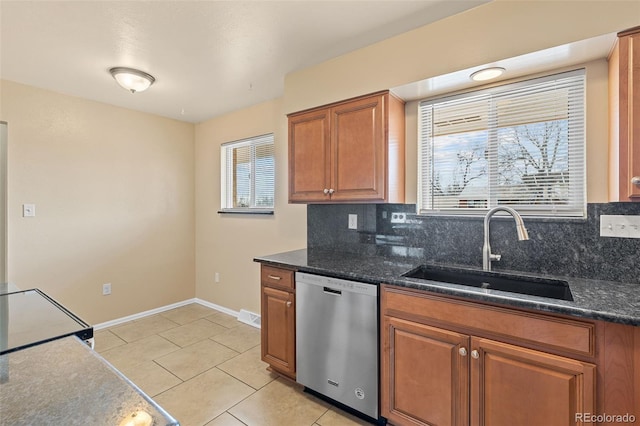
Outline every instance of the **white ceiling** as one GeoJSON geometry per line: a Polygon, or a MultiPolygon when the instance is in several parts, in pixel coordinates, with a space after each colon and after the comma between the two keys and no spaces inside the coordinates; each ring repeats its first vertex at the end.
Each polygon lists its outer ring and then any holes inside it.
{"type": "Polygon", "coordinates": [[[218,115],[281,96],[286,74],[424,25],[484,3],[489,0],[415,0],[264,1],[10,1],[0,0],[0,78],[71,95],[190,122],[200,122],[218,115]],[[119,87],[107,72],[114,65],[137,68],[156,76],[156,82],[147,92],[132,94],[119,87]]]}

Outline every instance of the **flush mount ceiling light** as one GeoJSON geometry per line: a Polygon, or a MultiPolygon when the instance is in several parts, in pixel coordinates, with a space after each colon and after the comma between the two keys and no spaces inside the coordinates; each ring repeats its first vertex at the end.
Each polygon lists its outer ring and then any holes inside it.
{"type": "Polygon", "coordinates": [[[470,78],[475,81],[484,81],[496,78],[500,76],[505,72],[505,68],[499,67],[491,67],[489,68],[482,69],[470,74],[470,78]]]}
{"type": "Polygon", "coordinates": [[[114,67],[109,70],[110,73],[119,85],[132,93],[141,92],[147,89],[155,82],[155,78],[151,75],[142,71],[136,69],[124,67],[114,67]]]}

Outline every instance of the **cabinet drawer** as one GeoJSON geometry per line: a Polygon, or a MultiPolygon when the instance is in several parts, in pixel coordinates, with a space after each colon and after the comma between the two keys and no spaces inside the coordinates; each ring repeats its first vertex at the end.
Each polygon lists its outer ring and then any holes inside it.
{"type": "Polygon", "coordinates": [[[295,288],[294,283],[294,271],[265,265],[262,265],[261,270],[261,281],[263,285],[273,286],[285,288],[293,290],[295,288]]]}
{"type": "Polygon", "coordinates": [[[570,319],[494,306],[439,296],[426,292],[385,285],[382,289],[382,315],[388,314],[398,317],[463,331],[471,334],[499,339],[542,350],[591,357],[595,357],[595,324],[590,322],[570,319]]]}

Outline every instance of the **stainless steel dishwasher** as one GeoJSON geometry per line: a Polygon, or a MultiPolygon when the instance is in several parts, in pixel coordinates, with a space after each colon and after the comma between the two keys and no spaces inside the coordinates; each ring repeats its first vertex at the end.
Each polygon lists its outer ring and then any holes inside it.
{"type": "Polygon", "coordinates": [[[369,284],[298,272],[296,276],[296,359],[297,381],[309,389],[332,399],[374,419],[378,420],[378,339],[377,286],[369,284]]]}

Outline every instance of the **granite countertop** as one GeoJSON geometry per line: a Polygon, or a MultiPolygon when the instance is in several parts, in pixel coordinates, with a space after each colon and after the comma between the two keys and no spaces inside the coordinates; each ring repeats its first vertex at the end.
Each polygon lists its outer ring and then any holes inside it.
{"type": "Polygon", "coordinates": [[[18,425],[105,425],[116,426],[126,424],[178,425],[178,422],[74,335],[64,338],[0,356],[0,424],[18,425]]]}
{"type": "MultiPolygon", "coordinates": [[[[419,259],[387,256],[363,255],[318,249],[302,249],[293,251],[258,257],[253,260],[257,262],[292,268],[299,271],[376,284],[385,283],[480,301],[574,316],[640,326],[640,289],[638,285],[620,282],[557,276],[544,276],[548,278],[567,280],[575,301],[567,301],[494,290],[401,277],[403,274],[420,265],[419,259]]],[[[537,276],[534,274],[512,271],[518,275],[537,276]]]]}

